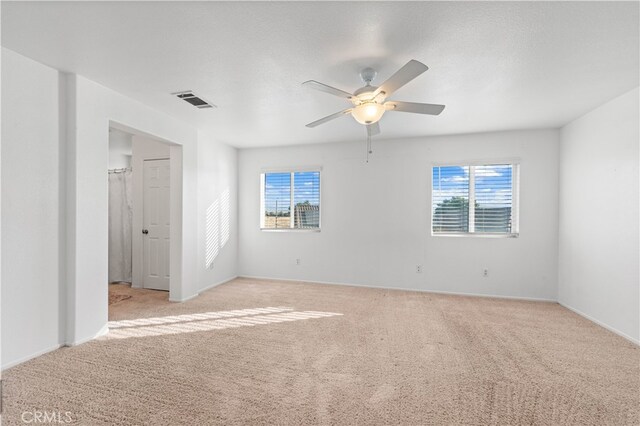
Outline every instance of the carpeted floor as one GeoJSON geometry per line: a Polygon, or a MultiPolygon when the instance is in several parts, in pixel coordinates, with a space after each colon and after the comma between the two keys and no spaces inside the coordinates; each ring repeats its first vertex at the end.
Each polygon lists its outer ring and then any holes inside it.
{"type": "Polygon", "coordinates": [[[108,303],[108,305],[112,305],[121,301],[131,298],[132,297],[128,295],[114,294],[109,294],[108,303]]]}
{"type": "Polygon", "coordinates": [[[121,301],[129,299],[133,296],[127,293],[131,289],[131,285],[127,283],[110,283],[108,289],[108,305],[110,306],[121,301]]]}
{"type": "Polygon", "coordinates": [[[23,424],[20,417],[26,410],[69,412],[77,425],[341,424],[454,424],[627,425],[640,423],[640,348],[554,303],[516,301],[285,282],[238,279],[179,305],[145,292],[111,306],[109,336],[74,348],[64,348],[5,371],[3,425],[23,424]]]}
{"type": "Polygon", "coordinates": [[[133,316],[137,312],[141,312],[144,307],[148,308],[159,303],[168,303],[169,292],[136,288],[132,288],[130,283],[113,283],[109,284],[109,313],[115,315],[121,310],[128,312],[132,312],[133,316]],[[110,306],[122,301],[130,299],[135,296],[136,301],[129,301],[129,303],[123,306],[110,306]]]}

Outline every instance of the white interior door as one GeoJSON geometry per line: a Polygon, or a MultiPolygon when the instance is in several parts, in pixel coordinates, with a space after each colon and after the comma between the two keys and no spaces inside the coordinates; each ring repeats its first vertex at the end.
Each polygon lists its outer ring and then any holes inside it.
{"type": "Polygon", "coordinates": [[[161,160],[145,160],[143,174],[144,185],[143,212],[143,287],[145,288],[169,291],[170,273],[169,267],[170,263],[170,164],[168,159],[161,160]]]}

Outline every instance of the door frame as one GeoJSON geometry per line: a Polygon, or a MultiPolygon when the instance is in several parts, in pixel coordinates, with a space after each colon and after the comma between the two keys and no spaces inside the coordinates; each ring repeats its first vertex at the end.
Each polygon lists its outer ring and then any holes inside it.
{"type": "Polygon", "coordinates": [[[171,227],[170,232],[170,274],[169,301],[181,301],[182,291],[181,287],[183,238],[182,213],[183,208],[182,185],[183,179],[182,156],[183,147],[161,138],[156,137],[121,124],[110,121],[110,126],[124,131],[133,135],[134,153],[131,164],[132,170],[132,288],[143,288],[143,250],[143,241],[141,231],[143,224],[143,184],[144,170],[143,165],[145,160],[158,160],[169,159],[171,172],[170,177],[170,202],[169,211],[171,227]],[[166,150],[161,153],[138,153],[136,147],[137,140],[145,140],[162,144],[166,150]]]}

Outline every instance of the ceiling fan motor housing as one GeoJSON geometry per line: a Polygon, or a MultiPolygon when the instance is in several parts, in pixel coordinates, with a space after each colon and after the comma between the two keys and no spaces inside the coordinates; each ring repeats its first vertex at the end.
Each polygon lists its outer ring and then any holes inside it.
{"type": "Polygon", "coordinates": [[[360,76],[362,80],[366,85],[370,85],[370,83],[374,80],[377,75],[377,72],[373,69],[369,67],[367,67],[360,72],[360,76]]]}
{"type": "Polygon", "coordinates": [[[361,101],[373,100],[375,96],[373,96],[377,88],[379,87],[375,86],[368,85],[358,89],[354,92],[354,96],[360,100],[361,101]]]}

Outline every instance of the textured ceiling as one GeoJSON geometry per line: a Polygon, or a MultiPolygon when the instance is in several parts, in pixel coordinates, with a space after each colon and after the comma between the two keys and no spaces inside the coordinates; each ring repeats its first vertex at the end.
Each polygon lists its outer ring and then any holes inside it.
{"type": "Polygon", "coordinates": [[[60,70],[77,73],[140,101],[203,128],[219,140],[238,147],[269,146],[364,139],[365,131],[349,115],[311,130],[305,124],[348,106],[345,100],[301,87],[303,81],[313,79],[350,91],[360,87],[359,70],[370,65],[378,71],[379,84],[411,58],[424,62],[431,69],[395,93],[392,99],[447,104],[445,111],[437,117],[389,112],[380,121],[383,139],[525,128],[558,127],[639,84],[638,2],[407,2],[295,2],[111,2],[2,2],[2,45],[60,70]],[[198,110],[168,94],[189,89],[220,107],[215,110],[198,110]]]}

